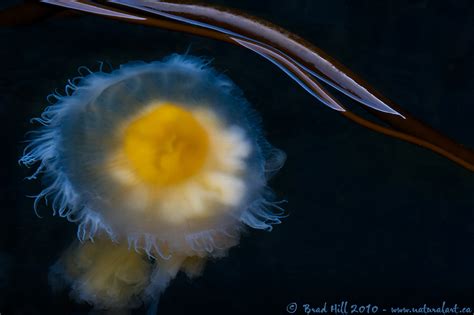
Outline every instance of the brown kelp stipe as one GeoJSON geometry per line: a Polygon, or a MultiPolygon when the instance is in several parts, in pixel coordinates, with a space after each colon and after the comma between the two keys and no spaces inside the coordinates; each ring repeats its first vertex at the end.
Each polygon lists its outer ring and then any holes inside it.
{"type": "Polygon", "coordinates": [[[81,0],[42,0],[29,2],[0,13],[0,25],[8,25],[27,24],[59,13],[56,9],[61,8],[70,12],[93,14],[118,20],[198,35],[223,41],[249,49],[275,64],[308,92],[327,106],[337,111],[347,118],[363,126],[386,135],[419,145],[435,152],[474,172],[474,152],[440,133],[416,119],[401,108],[385,98],[366,83],[319,49],[301,38],[281,28],[270,23],[227,8],[222,8],[190,2],[176,1],[110,0],[95,1],[81,0]],[[385,126],[361,117],[348,110],[320,84],[317,79],[355,100],[366,110],[390,127],[385,126]],[[33,6],[42,9],[32,11],[33,6]]]}

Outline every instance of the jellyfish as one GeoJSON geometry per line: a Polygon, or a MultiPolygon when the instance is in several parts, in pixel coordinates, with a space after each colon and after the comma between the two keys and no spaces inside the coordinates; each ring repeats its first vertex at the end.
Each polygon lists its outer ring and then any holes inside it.
{"type": "Polygon", "coordinates": [[[258,115],[245,99],[242,92],[230,79],[211,68],[208,60],[188,55],[174,54],[160,61],[127,63],[110,72],[80,68],[82,75],[69,81],[65,88],[66,95],[51,94],[52,103],[35,121],[42,125],[33,135],[20,160],[25,166],[39,165],[29,179],[41,178],[44,188],[35,198],[35,211],[41,199],[47,200],[55,214],[77,224],[77,239],[51,268],[50,277],[52,285],[56,287],[65,283],[71,287],[71,294],[79,301],[85,301],[100,309],[130,308],[146,303],[152,306],[180,270],[192,278],[200,274],[207,260],[225,256],[229,249],[239,243],[239,237],[246,228],[271,231],[273,224],[279,224],[284,212],[266,182],[284,164],[285,154],[265,140],[258,115]]]}

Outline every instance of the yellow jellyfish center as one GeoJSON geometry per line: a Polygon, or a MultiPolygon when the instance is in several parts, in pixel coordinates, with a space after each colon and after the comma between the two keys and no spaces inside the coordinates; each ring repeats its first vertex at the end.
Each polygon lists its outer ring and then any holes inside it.
{"type": "Polygon", "coordinates": [[[126,127],[124,137],[124,151],[138,177],[149,184],[161,186],[166,186],[179,183],[196,174],[202,167],[205,162],[209,149],[209,139],[206,131],[190,111],[171,103],[165,103],[150,107],[153,108],[139,116],[126,127]]]}

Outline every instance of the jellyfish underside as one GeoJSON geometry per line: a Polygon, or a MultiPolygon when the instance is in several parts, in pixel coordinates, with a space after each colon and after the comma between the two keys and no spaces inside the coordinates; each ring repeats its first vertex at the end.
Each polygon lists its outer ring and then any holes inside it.
{"type": "Polygon", "coordinates": [[[173,55],[160,62],[145,63],[137,62],[124,65],[110,73],[97,71],[68,84],[66,96],[55,96],[58,102],[47,108],[38,120],[43,125],[31,140],[20,162],[28,166],[39,163],[38,171],[31,178],[41,177],[46,188],[38,195],[36,203],[43,198],[50,200],[54,212],[78,224],[78,239],[53,267],[51,273],[51,283],[68,283],[75,298],[105,309],[135,307],[143,303],[156,304],[160,295],[180,270],[192,277],[199,275],[207,259],[226,256],[228,249],[238,244],[241,232],[247,227],[269,230],[280,221],[282,212],[267,185],[268,178],[281,167],[285,159],[284,153],[270,145],[261,134],[259,118],[231,80],[208,67],[208,61],[190,56],[173,55]]]}

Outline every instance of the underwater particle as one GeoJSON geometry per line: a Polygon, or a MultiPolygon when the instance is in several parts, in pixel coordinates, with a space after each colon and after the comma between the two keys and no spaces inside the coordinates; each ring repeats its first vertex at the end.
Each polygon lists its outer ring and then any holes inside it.
{"type": "Polygon", "coordinates": [[[50,275],[62,278],[72,289],[72,295],[97,307],[109,309],[138,306],[143,302],[156,304],[160,295],[180,270],[192,277],[199,275],[207,258],[224,257],[229,248],[238,244],[241,232],[246,226],[258,229],[271,230],[273,224],[280,223],[282,212],[266,182],[284,164],[285,154],[268,143],[262,135],[260,121],[240,91],[230,79],[212,69],[205,60],[189,56],[173,55],[160,62],[135,62],[126,64],[110,73],[100,71],[69,81],[65,97],[54,93],[57,102],[46,109],[37,121],[43,125],[34,135],[20,160],[26,166],[39,165],[31,180],[40,176],[46,188],[36,196],[35,205],[43,198],[50,202],[54,213],[78,224],[78,239],[53,267],[50,275]]]}

